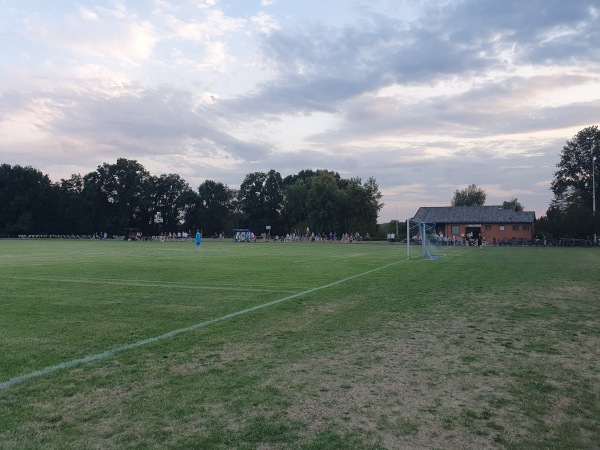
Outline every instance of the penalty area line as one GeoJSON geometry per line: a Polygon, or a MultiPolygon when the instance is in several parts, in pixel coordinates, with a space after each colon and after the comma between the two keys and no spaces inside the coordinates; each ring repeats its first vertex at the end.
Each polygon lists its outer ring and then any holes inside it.
{"type": "Polygon", "coordinates": [[[122,352],[171,338],[183,333],[203,328],[213,324],[227,320],[231,318],[275,305],[289,300],[303,296],[344,283],[349,281],[390,267],[408,261],[408,258],[357,274],[317,287],[313,288],[285,297],[235,312],[213,319],[168,332],[161,335],[145,339],[132,343],[119,346],[97,354],[87,356],[44,368],[36,371],[31,372],[0,382],[0,391],[32,379],[49,375],[60,370],[67,369],[99,360],[108,358],[122,352]]]}

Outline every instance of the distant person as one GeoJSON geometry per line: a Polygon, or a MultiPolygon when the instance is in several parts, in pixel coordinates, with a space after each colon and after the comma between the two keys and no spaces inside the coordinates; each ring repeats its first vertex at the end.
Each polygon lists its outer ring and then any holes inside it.
{"type": "Polygon", "coordinates": [[[483,241],[483,237],[480,233],[477,238],[477,246],[480,248],[478,249],[482,249],[483,241]]]}
{"type": "Polygon", "coordinates": [[[199,252],[200,250],[201,241],[202,237],[200,230],[197,230],[195,238],[196,252],[199,252]]]}

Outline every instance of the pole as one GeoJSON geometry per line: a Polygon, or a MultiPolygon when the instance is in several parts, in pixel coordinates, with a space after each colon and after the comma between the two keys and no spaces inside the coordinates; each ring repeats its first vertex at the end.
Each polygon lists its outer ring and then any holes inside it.
{"type": "Polygon", "coordinates": [[[595,177],[595,162],[596,158],[594,155],[592,158],[593,185],[593,218],[592,222],[593,224],[594,230],[593,240],[595,246],[596,244],[596,225],[595,221],[596,205],[596,198],[595,177]]]}
{"type": "Polygon", "coordinates": [[[410,259],[410,219],[407,219],[406,224],[407,238],[406,236],[407,242],[407,258],[410,259]]]}

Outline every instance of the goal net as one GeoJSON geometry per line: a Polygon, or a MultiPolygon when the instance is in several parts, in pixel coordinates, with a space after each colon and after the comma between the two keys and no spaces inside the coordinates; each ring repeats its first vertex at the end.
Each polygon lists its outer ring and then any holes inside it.
{"type": "Polygon", "coordinates": [[[434,223],[427,223],[419,221],[407,220],[407,254],[408,258],[415,258],[422,257],[431,260],[435,260],[445,255],[442,248],[443,242],[443,234],[436,231],[436,227],[434,223]]]}

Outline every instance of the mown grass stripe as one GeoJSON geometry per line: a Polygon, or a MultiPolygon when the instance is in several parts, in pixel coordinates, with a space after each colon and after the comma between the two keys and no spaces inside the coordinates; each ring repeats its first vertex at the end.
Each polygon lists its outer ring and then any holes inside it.
{"type": "Polygon", "coordinates": [[[64,283],[95,284],[117,286],[124,286],[147,287],[192,289],[205,290],[219,290],[249,292],[295,292],[295,289],[287,289],[265,286],[256,287],[248,285],[244,287],[221,285],[217,286],[171,282],[151,282],[140,280],[127,280],[105,279],[57,277],[51,276],[32,276],[10,275],[0,275],[0,279],[5,279],[23,281],[44,281],[64,283]]]}
{"type": "Polygon", "coordinates": [[[7,389],[15,385],[25,382],[34,378],[41,377],[48,375],[63,369],[68,369],[80,365],[111,357],[124,351],[134,349],[149,344],[171,338],[180,334],[199,329],[235,317],[272,306],[289,300],[303,296],[344,283],[349,281],[390,267],[408,261],[408,259],[397,261],[357,274],[317,287],[313,288],[282,298],[232,313],[210,320],[168,332],[161,335],[117,347],[103,352],[51,366],[16,377],[0,383],[0,390],[7,389]]]}

